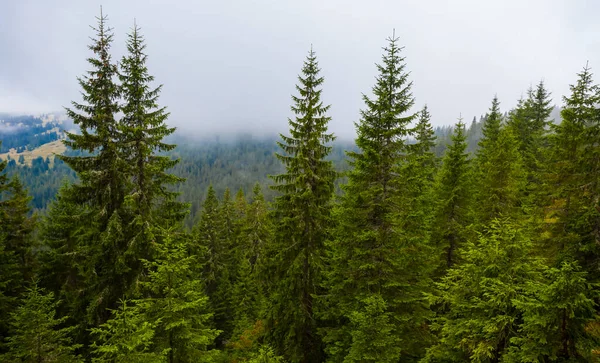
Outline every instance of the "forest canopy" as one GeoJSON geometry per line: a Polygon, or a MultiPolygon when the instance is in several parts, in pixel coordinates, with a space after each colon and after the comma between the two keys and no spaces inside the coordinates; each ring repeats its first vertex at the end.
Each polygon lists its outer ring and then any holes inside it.
{"type": "Polygon", "coordinates": [[[574,77],[569,94],[562,99],[560,120],[553,120],[553,98],[543,81],[529,88],[513,110],[504,110],[498,97],[491,94],[488,113],[468,127],[460,116],[452,128],[435,131],[428,106],[414,102],[410,62],[395,31],[384,44],[371,91],[365,92],[356,127],[356,140],[343,151],[328,128],[331,106],[323,100],[328,86],[321,72],[315,47],[310,48],[299,70],[287,131],[276,140],[247,143],[234,150],[212,143],[201,153],[172,144],[169,110],[160,102],[161,90],[147,64],[146,39],[135,22],[126,39],[126,54],[116,60],[113,50],[114,35],[105,14],[100,14],[89,46],[88,71],[77,79],[82,98],[65,109],[76,127],[63,141],[70,151],[56,157],[51,170],[46,159],[36,160],[28,170],[13,160],[0,161],[0,360],[8,362],[289,362],[600,362],[599,280],[600,267],[600,91],[588,64],[574,77]],[[53,185],[56,194],[41,197],[50,203],[31,205],[35,185],[29,192],[17,172],[53,185]],[[251,170],[242,181],[225,170],[251,170]]]}

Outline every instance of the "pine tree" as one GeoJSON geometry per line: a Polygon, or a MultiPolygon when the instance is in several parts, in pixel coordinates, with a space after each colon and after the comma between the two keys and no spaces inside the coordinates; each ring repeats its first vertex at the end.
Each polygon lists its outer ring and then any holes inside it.
{"type": "Polygon", "coordinates": [[[66,318],[56,319],[55,314],[56,303],[52,293],[47,294],[34,283],[24,294],[21,304],[11,315],[10,323],[12,330],[7,345],[10,351],[2,358],[7,361],[39,363],[40,362],[53,362],[62,363],[83,361],[73,352],[79,347],[71,343],[69,336],[72,328],[61,327],[66,318]]]}
{"type": "Polygon", "coordinates": [[[451,145],[449,145],[443,159],[441,168],[437,176],[434,191],[434,212],[431,236],[431,243],[433,247],[440,255],[440,260],[438,276],[444,275],[445,270],[460,262],[459,250],[469,234],[468,227],[472,222],[471,206],[472,202],[472,163],[466,151],[467,147],[464,124],[460,118],[455,127],[451,145]]]}
{"type": "Polygon", "coordinates": [[[437,318],[434,326],[439,332],[439,342],[429,349],[425,362],[499,362],[508,351],[519,327],[521,313],[515,303],[515,299],[523,296],[527,290],[527,283],[538,280],[543,267],[539,259],[531,254],[531,242],[523,232],[518,223],[508,218],[492,220],[486,234],[480,234],[477,242],[467,240],[461,252],[462,262],[449,270],[438,285],[440,297],[438,303],[447,307],[447,312],[437,318]]]}
{"type": "Polygon", "coordinates": [[[327,125],[330,119],[326,114],[331,106],[325,106],[321,100],[323,77],[319,76],[319,68],[315,53],[311,48],[298,79],[299,83],[296,87],[299,96],[292,96],[294,103],[292,110],[297,117],[289,119],[290,136],[281,135],[281,140],[278,144],[284,153],[276,155],[285,167],[285,173],[271,177],[276,182],[272,188],[280,193],[274,205],[275,231],[274,242],[270,248],[271,257],[269,263],[272,267],[266,274],[271,281],[269,315],[270,338],[277,350],[292,362],[314,362],[322,360],[322,349],[315,320],[313,298],[318,292],[321,276],[324,241],[330,218],[330,207],[336,174],[331,161],[324,160],[332,149],[328,145],[335,137],[327,132],[327,125]]]}
{"type": "Polygon", "coordinates": [[[112,311],[112,317],[105,323],[96,328],[92,328],[91,332],[94,337],[94,341],[92,348],[94,357],[91,362],[98,363],[102,363],[106,362],[115,363],[161,363],[165,361],[165,355],[161,353],[152,352],[153,339],[155,334],[155,325],[147,321],[145,317],[140,312],[138,307],[132,301],[122,300],[118,309],[112,311]]]}
{"type": "MultiPolygon", "coordinates": [[[[400,221],[397,216],[410,208],[402,202],[402,197],[410,199],[416,196],[405,189],[397,167],[404,165],[409,151],[406,141],[409,131],[409,125],[416,115],[408,113],[414,102],[410,91],[411,87],[397,38],[393,36],[384,50],[383,63],[377,66],[379,71],[373,91],[373,98],[363,97],[366,107],[357,126],[357,140],[358,152],[348,152],[351,166],[341,203],[335,214],[338,223],[333,241],[329,245],[329,266],[326,285],[330,292],[323,298],[327,309],[323,315],[330,325],[322,330],[331,362],[377,361],[382,362],[410,361],[418,359],[427,336],[423,323],[429,311],[422,298],[426,279],[423,262],[425,243],[415,235],[416,229],[410,229],[408,237],[403,234],[401,223],[411,224],[409,211],[400,221]]],[[[429,115],[421,112],[420,137],[423,143],[415,148],[415,155],[424,151],[418,158],[425,162],[431,135],[427,129],[429,115]]]]}
{"type": "Polygon", "coordinates": [[[83,103],[72,102],[72,109],[66,108],[67,114],[80,128],[80,134],[68,133],[64,145],[80,153],[71,156],[63,155],[57,156],[76,172],[79,181],[71,187],[70,198],[78,205],[84,207],[82,221],[87,231],[81,234],[80,253],[85,257],[81,263],[87,265],[81,269],[86,272],[84,284],[88,318],[81,322],[83,329],[87,329],[86,324],[94,325],[105,321],[108,317],[108,308],[115,308],[120,298],[131,290],[131,286],[136,276],[129,266],[128,245],[125,226],[129,224],[130,214],[123,209],[124,200],[129,184],[127,175],[128,165],[121,151],[123,136],[116,117],[120,109],[118,102],[120,88],[115,82],[118,70],[111,58],[110,49],[113,39],[112,29],[106,26],[107,17],[101,13],[96,31],[96,37],[88,48],[94,53],[88,60],[92,70],[78,80],[82,90],[83,103]]]}
{"type": "Polygon", "coordinates": [[[154,77],[150,75],[146,65],[145,42],[136,23],[128,36],[127,45],[128,54],[124,56],[120,64],[121,70],[119,76],[121,83],[121,93],[124,103],[121,108],[123,116],[119,126],[122,138],[120,146],[123,157],[129,167],[128,172],[132,179],[132,188],[125,199],[135,216],[131,222],[130,240],[131,260],[128,264],[138,273],[140,273],[139,258],[149,258],[150,254],[149,248],[152,238],[152,228],[156,226],[169,227],[181,222],[186,213],[187,205],[176,201],[177,193],[170,190],[169,186],[184,180],[166,171],[177,164],[179,160],[172,160],[170,156],[161,155],[157,153],[173,150],[175,145],[164,143],[163,139],[174,132],[176,128],[170,128],[165,124],[169,114],[164,107],[160,108],[157,101],[163,85],[152,88],[154,77]]]}
{"type": "Polygon", "coordinates": [[[153,352],[165,352],[169,363],[177,363],[201,361],[208,358],[211,353],[207,350],[213,343],[220,332],[211,328],[210,323],[212,315],[209,311],[209,302],[203,288],[201,280],[195,275],[194,266],[198,264],[197,256],[190,254],[187,247],[188,243],[184,235],[176,234],[171,230],[160,231],[160,242],[155,246],[156,256],[154,261],[143,260],[145,267],[149,272],[148,281],[141,282],[141,288],[149,297],[139,300],[138,305],[139,311],[149,323],[155,327],[154,346],[153,352]]]}

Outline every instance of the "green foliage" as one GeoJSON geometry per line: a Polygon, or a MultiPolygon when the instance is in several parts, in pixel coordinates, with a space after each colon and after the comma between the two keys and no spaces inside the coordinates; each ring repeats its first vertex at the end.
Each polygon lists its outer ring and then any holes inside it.
{"type": "Polygon", "coordinates": [[[61,326],[66,318],[55,318],[56,303],[52,293],[47,294],[34,283],[26,292],[23,297],[20,305],[11,315],[10,323],[11,329],[11,335],[7,340],[8,353],[1,358],[7,361],[39,363],[44,362],[55,362],[59,363],[78,362],[83,362],[75,353],[78,346],[72,344],[69,335],[73,328],[61,326]]]}
{"type": "Polygon", "coordinates": [[[112,311],[112,317],[105,323],[96,328],[92,328],[91,332],[94,337],[94,342],[92,348],[94,357],[91,362],[98,363],[108,362],[113,363],[161,363],[166,361],[165,354],[152,352],[152,343],[155,332],[155,325],[147,321],[145,317],[140,312],[138,307],[131,302],[123,299],[118,309],[112,311]]]}
{"type": "Polygon", "coordinates": [[[520,202],[525,186],[525,179],[526,175],[523,169],[521,157],[519,153],[519,146],[511,128],[502,125],[503,118],[499,110],[499,100],[494,96],[489,114],[483,126],[483,137],[480,141],[476,159],[477,194],[476,199],[477,205],[485,206],[485,208],[480,208],[476,214],[476,219],[481,228],[485,228],[487,224],[495,218],[506,216],[514,216],[519,212],[520,202]]]}
{"type": "Polygon", "coordinates": [[[108,317],[108,308],[115,308],[120,298],[130,290],[132,282],[136,276],[129,266],[128,245],[125,228],[129,223],[130,217],[123,207],[128,185],[127,173],[128,165],[121,151],[123,136],[116,117],[120,109],[118,102],[121,89],[115,82],[118,70],[111,57],[110,50],[113,39],[112,29],[106,26],[107,17],[101,13],[95,30],[96,36],[89,47],[94,55],[87,60],[92,69],[84,76],[78,79],[82,92],[83,103],[72,102],[72,109],[66,109],[68,115],[80,129],[80,134],[67,133],[67,139],[63,143],[80,154],[58,156],[77,173],[78,181],[70,187],[69,198],[82,208],[81,222],[87,226],[86,233],[80,236],[79,250],[85,257],[82,269],[87,301],[82,302],[87,310],[87,318],[79,322],[84,330],[87,324],[103,323],[108,317]]]}
{"type": "Polygon", "coordinates": [[[517,139],[519,152],[526,171],[528,184],[527,191],[531,192],[539,189],[539,185],[543,176],[547,159],[545,149],[547,146],[547,134],[549,126],[549,119],[553,108],[551,104],[550,94],[546,89],[543,81],[541,81],[534,90],[530,88],[527,93],[527,97],[525,100],[521,99],[516,109],[512,111],[506,125],[512,129],[513,133],[517,139]]]}
{"type": "Polygon", "coordinates": [[[285,363],[284,359],[280,356],[276,356],[273,349],[268,346],[264,346],[259,349],[258,353],[257,353],[246,362],[251,363],[285,363]]]}
{"type": "Polygon", "coordinates": [[[418,142],[409,150],[405,139],[409,132],[408,125],[416,116],[408,112],[413,103],[408,76],[397,38],[392,37],[384,51],[382,64],[377,66],[379,71],[373,91],[374,99],[364,96],[366,107],[357,126],[357,144],[359,152],[348,152],[352,169],[348,174],[348,184],[343,186],[344,194],[335,213],[336,226],[334,239],[328,245],[329,261],[325,286],[330,291],[323,297],[324,311],[323,316],[329,324],[322,330],[331,362],[372,360],[384,362],[416,360],[422,352],[421,346],[426,340],[427,333],[422,328],[429,311],[423,299],[423,289],[428,279],[425,260],[426,243],[416,224],[424,223],[427,205],[425,195],[431,181],[434,158],[430,151],[432,138],[427,111],[422,112],[417,128],[418,142]],[[410,171],[424,166],[409,189],[403,180],[410,171]],[[383,324],[376,335],[377,323],[383,324]]]}
{"type": "Polygon", "coordinates": [[[224,215],[232,213],[231,199],[220,205],[213,188],[210,185],[199,222],[194,228],[191,252],[199,257],[198,269],[204,285],[204,290],[209,299],[211,310],[214,314],[213,321],[216,329],[223,333],[217,343],[220,348],[223,342],[231,332],[230,320],[231,312],[231,296],[232,292],[231,281],[231,276],[236,271],[231,271],[230,260],[233,253],[231,249],[233,245],[228,237],[224,215]]]}
{"type": "MultiPolygon", "coordinates": [[[[564,257],[574,257],[585,271],[597,262],[598,247],[597,243],[599,214],[598,209],[598,197],[600,193],[597,180],[598,176],[596,139],[589,140],[598,130],[598,113],[596,105],[600,92],[593,83],[590,69],[586,67],[578,76],[577,84],[571,86],[571,95],[564,98],[565,106],[561,113],[563,122],[554,126],[554,133],[550,138],[552,160],[546,182],[549,196],[547,234],[548,249],[553,252],[551,256],[559,260],[564,257]]],[[[589,270],[594,278],[600,277],[594,267],[589,270]]]]}
{"type": "Polygon", "coordinates": [[[209,306],[208,298],[204,292],[202,281],[197,278],[194,268],[198,263],[198,257],[190,254],[187,248],[188,241],[185,236],[168,230],[159,232],[160,238],[155,247],[156,255],[154,261],[143,260],[144,264],[149,272],[148,281],[141,282],[141,289],[149,296],[138,301],[137,306],[148,322],[155,327],[154,344],[156,352],[165,352],[169,363],[200,361],[211,355],[207,350],[213,343],[220,331],[210,328],[210,321],[213,314],[209,312],[209,306]]]}
{"type": "Polygon", "coordinates": [[[515,221],[508,219],[495,220],[489,226],[487,233],[480,234],[478,242],[467,241],[461,251],[462,262],[449,270],[438,285],[439,293],[436,302],[446,307],[446,311],[437,318],[435,328],[439,329],[439,342],[429,349],[425,362],[498,362],[510,347],[511,341],[516,335],[521,317],[521,313],[515,303],[515,299],[524,296],[531,281],[538,281],[543,266],[540,260],[531,254],[531,242],[515,221]]]}
{"type": "Polygon", "coordinates": [[[322,360],[322,348],[317,332],[313,301],[321,280],[325,239],[330,217],[330,208],[336,174],[331,161],[325,160],[332,148],[328,145],[335,137],[327,132],[327,125],[331,118],[325,115],[330,107],[323,105],[321,98],[323,77],[320,77],[315,52],[311,49],[302,69],[296,88],[299,96],[292,96],[294,104],[291,108],[297,117],[289,120],[290,136],[281,135],[280,145],[283,154],[275,154],[285,167],[285,173],[271,177],[275,184],[272,188],[280,193],[274,204],[275,233],[273,242],[267,251],[270,255],[269,268],[264,276],[269,279],[268,318],[270,340],[278,352],[292,362],[312,362],[322,360]]]}
{"type": "Polygon", "coordinates": [[[460,118],[454,130],[452,141],[443,159],[441,168],[437,175],[434,190],[434,210],[431,234],[431,244],[437,253],[439,259],[437,275],[441,275],[446,269],[455,265],[460,259],[459,253],[463,242],[468,238],[468,227],[472,222],[472,215],[471,211],[473,187],[472,178],[472,162],[466,152],[466,144],[465,127],[460,118]]]}
{"type": "Polygon", "coordinates": [[[598,298],[596,287],[588,282],[586,274],[574,262],[563,262],[559,268],[548,268],[545,272],[545,279],[541,281],[531,281],[527,287],[528,293],[517,297],[513,301],[516,307],[522,311],[523,317],[518,336],[511,339],[512,347],[506,358],[506,362],[541,362],[550,361],[573,362],[592,362],[594,358],[592,351],[600,345],[600,335],[598,331],[594,331],[594,326],[598,324],[597,313],[594,300],[598,298]]]}
{"type": "Polygon", "coordinates": [[[119,75],[121,82],[121,93],[124,103],[121,108],[123,116],[119,124],[123,138],[121,146],[122,152],[129,168],[128,172],[134,184],[126,199],[136,216],[133,220],[133,244],[138,246],[136,256],[148,256],[147,248],[152,236],[148,235],[150,226],[159,224],[167,227],[181,221],[187,212],[187,205],[175,201],[178,194],[170,190],[170,186],[185,180],[167,172],[177,164],[179,160],[173,160],[168,156],[157,154],[175,149],[175,145],[165,143],[163,139],[176,130],[167,126],[166,121],[169,115],[165,107],[159,108],[158,98],[163,85],[153,89],[150,87],[155,78],[150,75],[146,66],[147,56],[144,52],[146,47],[143,36],[139,32],[139,28],[135,23],[132,31],[128,36],[127,47],[128,53],[120,63],[121,71],[119,75]]]}

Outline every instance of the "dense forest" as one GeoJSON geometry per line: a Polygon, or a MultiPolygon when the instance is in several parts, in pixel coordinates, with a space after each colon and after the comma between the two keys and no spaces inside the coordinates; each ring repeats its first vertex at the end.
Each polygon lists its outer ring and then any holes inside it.
{"type": "Polygon", "coordinates": [[[503,111],[498,97],[492,97],[488,113],[467,127],[461,118],[437,139],[427,106],[415,104],[407,62],[395,34],[386,41],[371,92],[364,94],[354,143],[334,150],[335,136],[328,131],[329,106],[320,100],[325,86],[313,48],[304,60],[292,100],[288,131],[275,142],[240,142],[236,148],[212,143],[201,150],[168,142],[175,129],[167,125],[169,111],[159,103],[160,89],[147,67],[146,43],[136,24],[127,36],[127,53],[117,63],[111,52],[114,34],[101,14],[90,47],[89,69],[79,80],[82,102],[72,102],[66,113],[80,130],[66,133],[67,153],[58,156],[52,168],[63,171],[57,195],[39,197],[51,203],[32,214],[31,196],[18,175],[37,168],[29,180],[53,174],[44,158],[27,169],[13,160],[0,162],[0,360],[7,362],[495,362],[600,362],[599,280],[600,271],[600,91],[587,64],[577,75],[554,123],[552,97],[542,81],[528,90],[515,109],[503,111]]]}

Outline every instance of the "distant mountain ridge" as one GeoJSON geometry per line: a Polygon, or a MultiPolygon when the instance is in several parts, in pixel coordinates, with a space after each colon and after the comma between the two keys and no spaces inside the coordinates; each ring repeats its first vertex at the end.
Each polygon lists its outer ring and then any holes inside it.
{"type": "Polygon", "coordinates": [[[73,129],[73,123],[65,117],[58,114],[28,115],[12,115],[0,113],[0,139],[2,143],[0,146],[0,154],[11,152],[16,153],[21,153],[28,150],[30,151],[40,146],[65,138],[64,130],[69,130],[73,129]]]}

